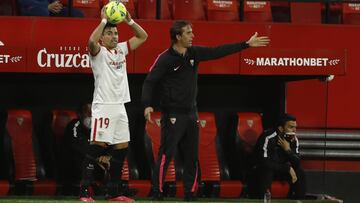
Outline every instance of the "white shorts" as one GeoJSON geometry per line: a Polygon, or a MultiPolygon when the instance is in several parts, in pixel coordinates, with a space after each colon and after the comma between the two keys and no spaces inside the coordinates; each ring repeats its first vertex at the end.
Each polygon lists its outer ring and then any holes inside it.
{"type": "Polygon", "coordinates": [[[92,125],[90,137],[90,141],[104,142],[110,145],[121,143],[130,142],[130,135],[129,128],[128,119],[126,111],[124,104],[92,104],[92,125]]]}

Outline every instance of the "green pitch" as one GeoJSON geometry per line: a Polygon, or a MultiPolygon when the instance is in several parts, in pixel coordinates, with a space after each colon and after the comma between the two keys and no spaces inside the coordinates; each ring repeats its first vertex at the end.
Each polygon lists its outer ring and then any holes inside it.
{"type": "MultiPolygon", "coordinates": [[[[54,197],[48,197],[26,196],[7,196],[5,197],[0,197],[0,202],[3,203],[77,203],[81,202],[77,200],[77,197],[70,197],[68,196],[64,197],[60,196],[54,197]]],[[[199,198],[196,202],[206,203],[204,202],[214,203],[218,202],[225,203],[232,203],[236,202],[247,203],[260,203],[263,201],[259,200],[237,199],[215,199],[217,198],[207,199],[199,198]]],[[[273,199],[271,203],[334,203],[334,201],[324,200],[277,200],[273,199]]],[[[135,198],[135,203],[162,203],[171,202],[169,203],[183,202],[182,199],[174,198],[167,198],[163,201],[153,201],[146,199],[135,198]]],[[[108,202],[102,197],[95,197],[95,202],[103,203],[108,202]]]]}

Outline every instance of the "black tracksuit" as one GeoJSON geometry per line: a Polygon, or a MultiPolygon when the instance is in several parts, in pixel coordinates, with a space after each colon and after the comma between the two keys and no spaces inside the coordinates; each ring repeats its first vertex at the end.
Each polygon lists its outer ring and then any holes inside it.
{"type": "Polygon", "coordinates": [[[164,179],[168,165],[174,154],[176,146],[179,144],[180,150],[184,158],[184,171],[183,178],[186,194],[194,191],[197,185],[198,167],[198,121],[196,101],[197,91],[198,66],[200,62],[220,58],[237,52],[249,47],[245,42],[237,43],[227,44],[211,48],[209,47],[193,46],[187,49],[186,55],[181,55],[171,47],[159,55],[146,78],[143,85],[142,96],[142,101],[146,108],[153,105],[153,93],[156,85],[160,85],[160,108],[162,113],[161,126],[161,142],[159,152],[154,171],[153,180],[153,184],[155,192],[162,192],[162,188],[164,179]]]}
{"type": "Polygon", "coordinates": [[[297,138],[290,142],[290,146],[291,150],[285,152],[282,147],[278,144],[278,140],[280,133],[273,130],[264,132],[259,138],[256,145],[255,150],[257,157],[257,164],[259,183],[258,187],[260,198],[264,194],[267,189],[270,189],[272,182],[274,178],[278,179],[287,180],[290,184],[290,190],[289,197],[293,199],[303,199],[305,195],[306,186],[305,181],[305,177],[304,172],[301,166],[300,160],[299,147],[299,142],[297,138]],[[291,182],[291,177],[289,171],[291,166],[294,170],[297,176],[297,180],[293,185],[291,182]]]}

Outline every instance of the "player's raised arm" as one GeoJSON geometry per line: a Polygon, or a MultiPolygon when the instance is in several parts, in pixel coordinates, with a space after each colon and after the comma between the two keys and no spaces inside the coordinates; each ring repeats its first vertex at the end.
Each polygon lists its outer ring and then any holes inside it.
{"type": "Polygon", "coordinates": [[[144,29],[132,19],[130,14],[128,11],[125,20],[125,22],[133,29],[135,36],[131,37],[129,41],[130,48],[131,50],[135,50],[137,48],[147,40],[148,35],[144,29]]]}
{"type": "Polygon", "coordinates": [[[95,29],[92,33],[89,39],[88,44],[89,51],[91,55],[96,56],[100,49],[99,41],[102,33],[107,22],[107,17],[105,13],[104,8],[101,11],[101,17],[102,19],[100,23],[95,29]]]}

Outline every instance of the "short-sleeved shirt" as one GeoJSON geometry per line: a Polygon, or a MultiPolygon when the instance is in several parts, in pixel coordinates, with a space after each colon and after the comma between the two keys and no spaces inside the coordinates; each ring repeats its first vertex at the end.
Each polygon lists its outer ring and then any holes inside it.
{"type": "Polygon", "coordinates": [[[100,46],[100,52],[95,56],[90,55],[90,60],[95,82],[94,89],[93,100],[93,104],[122,104],[130,102],[130,97],[127,74],[126,67],[126,59],[125,57],[128,53],[128,47],[127,42],[122,42],[117,44],[117,45],[114,49],[110,50],[103,46],[100,46]]]}

